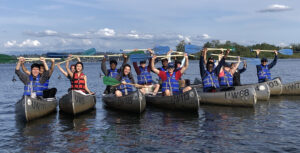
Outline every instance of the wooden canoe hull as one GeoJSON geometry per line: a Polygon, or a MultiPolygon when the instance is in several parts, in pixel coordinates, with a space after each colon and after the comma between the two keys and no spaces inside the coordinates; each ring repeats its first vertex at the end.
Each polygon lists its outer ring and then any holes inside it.
{"type": "Polygon", "coordinates": [[[296,81],[294,82],[288,83],[283,85],[283,88],[282,95],[300,95],[300,81],[296,81]]]}
{"type": "Polygon", "coordinates": [[[257,101],[255,89],[253,87],[249,87],[251,88],[247,88],[238,90],[229,91],[215,92],[214,93],[208,92],[198,92],[200,99],[200,103],[203,104],[211,104],[222,105],[233,106],[237,106],[254,107],[257,101]]]}
{"type": "Polygon", "coordinates": [[[155,95],[157,96],[150,95],[146,95],[146,100],[147,104],[152,105],[159,108],[174,110],[191,111],[198,111],[198,110],[200,106],[198,94],[196,89],[194,87],[193,89],[189,91],[178,95],[169,96],[155,95]]]}
{"type": "Polygon", "coordinates": [[[77,91],[72,90],[67,94],[62,97],[59,101],[59,107],[61,111],[71,114],[75,115],[86,111],[91,109],[95,107],[96,103],[96,99],[95,95],[93,95],[83,94],[77,91]]]}
{"type": "Polygon", "coordinates": [[[52,98],[42,99],[31,98],[30,96],[23,96],[22,99],[17,102],[15,106],[15,111],[18,119],[20,119],[26,121],[30,121],[41,117],[56,111],[57,103],[57,102],[56,98],[52,98]]]}
{"type": "Polygon", "coordinates": [[[128,95],[127,95],[120,97],[116,97],[115,94],[110,94],[104,95],[102,96],[103,106],[109,108],[125,111],[135,113],[141,113],[145,110],[146,106],[146,100],[144,95],[138,90],[134,92],[128,95]]]}

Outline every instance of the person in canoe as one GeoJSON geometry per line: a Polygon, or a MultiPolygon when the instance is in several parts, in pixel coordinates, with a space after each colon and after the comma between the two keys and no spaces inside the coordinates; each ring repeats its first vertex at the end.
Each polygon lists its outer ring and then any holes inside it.
{"type": "MultiPolygon", "coordinates": [[[[233,86],[241,86],[240,75],[242,73],[246,71],[247,67],[247,64],[245,59],[243,62],[243,68],[241,69],[236,69],[235,73],[233,75],[233,86]]],[[[231,69],[233,69],[237,64],[238,63],[231,63],[231,69]]]]}
{"type": "Polygon", "coordinates": [[[39,97],[43,97],[44,91],[43,85],[49,78],[49,70],[46,62],[44,58],[42,57],[41,56],[40,60],[44,65],[45,70],[41,75],[40,70],[40,64],[34,63],[31,66],[31,71],[29,75],[26,72],[22,73],[20,70],[21,65],[24,64],[25,60],[24,57],[20,57],[16,66],[15,71],[16,74],[19,78],[24,84],[24,91],[23,95],[26,96],[30,96],[33,98],[39,97]]]}
{"type": "Polygon", "coordinates": [[[238,57],[238,61],[231,69],[231,65],[229,63],[225,62],[224,66],[223,64],[223,70],[222,68],[219,74],[219,84],[222,90],[230,90],[233,88],[229,88],[233,86],[233,76],[237,69],[240,63],[240,57],[238,57]]]}
{"type": "MultiPolygon", "coordinates": [[[[277,62],[277,57],[278,53],[275,49],[274,52],[275,56],[273,60],[269,65],[268,62],[267,58],[261,58],[261,63],[260,65],[256,65],[257,71],[258,81],[259,83],[269,81],[267,80],[271,80],[271,74],[270,69],[271,69],[275,66],[277,62]]],[[[258,58],[260,51],[261,50],[256,50],[256,58],[258,58]]]]}
{"type": "Polygon", "coordinates": [[[207,48],[203,48],[205,49],[201,52],[200,61],[199,59],[200,74],[202,79],[203,89],[204,92],[215,92],[220,90],[220,87],[218,78],[220,71],[221,67],[225,64],[225,59],[229,53],[230,51],[231,50],[227,50],[225,54],[216,67],[215,68],[214,62],[208,61],[205,69],[204,62],[204,55],[207,54],[207,48]]]}
{"type": "MultiPolygon", "coordinates": [[[[64,71],[64,69],[59,65],[62,63],[58,63],[56,64],[58,68],[63,74],[65,76],[70,80],[70,83],[72,83],[72,79],[68,73],[69,72],[64,71]]],[[[72,64],[70,67],[70,68],[69,67],[69,64],[70,60],[73,60],[69,58],[69,60],[66,61],[66,63],[65,68],[68,69],[72,70],[71,71],[73,74],[76,70],[75,69],[75,64],[72,64]]],[[[76,57],[77,61],[80,62],[81,62],[80,58],[78,57],[76,57]]],[[[72,89],[70,88],[67,90],[69,91],[72,89]]]]}
{"type": "Polygon", "coordinates": [[[133,92],[134,92],[134,87],[139,88],[145,88],[145,86],[143,85],[135,84],[134,78],[133,77],[131,73],[131,66],[129,64],[125,64],[122,68],[120,73],[116,76],[116,80],[120,81],[121,83],[116,86],[115,96],[116,95],[118,97],[122,97],[123,95],[127,95],[133,92]]]}
{"type": "MultiPolygon", "coordinates": [[[[53,59],[51,59],[51,66],[49,72],[49,77],[45,83],[41,85],[44,93],[43,92],[43,97],[46,98],[48,98],[55,97],[57,90],[58,89],[54,88],[48,89],[50,77],[52,76],[54,70],[55,64],[55,60],[53,59]]],[[[23,72],[27,74],[28,75],[29,75],[32,73],[26,68],[24,63],[21,64],[23,72]]],[[[44,64],[40,64],[40,69],[39,73],[42,74],[46,71],[45,70],[44,64]]]]}
{"type": "MultiPolygon", "coordinates": [[[[104,58],[101,63],[101,69],[105,76],[110,76],[108,77],[116,78],[121,71],[121,68],[117,69],[117,64],[118,64],[116,60],[112,59],[111,61],[110,59],[110,69],[107,70],[106,64],[107,56],[104,56],[104,58]]],[[[104,92],[105,94],[114,93],[114,88],[110,87],[112,86],[107,86],[104,92]]],[[[128,59],[126,55],[124,53],[123,55],[123,63],[121,67],[122,67],[126,64],[128,59]]]]}
{"type": "MultiPolygon", "coordinates": [[[[71,90],[79,90],[83,92],[83,93],[90,94],[95,94],[89,90],[87,84],[87,79],[86,75],[82,72],[84,68],[82,62],[77,62],[75,65],[75,72],[73,72],[69,69],[67,69],[68,75],[69,75],[71,79],[72,77],[71,82],[71,90]]],[[[68,65],[69,60],[71,60],[71,57],[70,57],[66,60],[68,60],[66,64],[68,65]]]]}
{"type": "MultiPolygon", "coordinates": [[[[140,66],[137,65],[137,62],[133,62],[133,66],[136,72],[137,76],[138,84],[142,85],[146,85],[146,88],[142,88],[141,91],[141,92],[145,94],[152,93],[154,95],[156,95],[160,87],[160,85],[155,83],[154,82],[151,75],[151,64],[152,58],[149,58],[149,62],[147,68],[146,65],[146,61],[140,61],[140,66]]],[[[153,51],[150,49],[147,50],[150,52],[151,56],[153,56],[153,51]]]]}
{"type": "Polygon", "coordinates": [[[163,71],[164,70],[159,70],[154,66],[154,62],[156,58],[156,56],[153,56],[151,63],[151,67],[152,71],[158,75],[162,81],[162,89],[163,95],[168,96],[176,95],[191,90],[191,87],[188,86],[186,87],[182,90],[180,90],[179,85],[179,80],[183,73],[185,72],[189,65],[188,57],[186,53],[184,56],[184,57],[186,60],[185,65],[180,69],[182,70],[174,72],[175,68],[175,64],[173,63],[169,63],[168,66],[167,72],[163,71]]]}

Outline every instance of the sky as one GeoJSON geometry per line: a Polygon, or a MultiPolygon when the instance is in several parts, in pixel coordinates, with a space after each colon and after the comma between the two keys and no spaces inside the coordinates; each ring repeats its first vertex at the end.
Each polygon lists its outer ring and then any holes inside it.
{"type": "Polygon", "coordinates": [[[51,51],[73,49],[82,49],[95,48],[99,51],[117,51],[121,49],[146,48],[151,48],[157,45],[167,45],[174,49],[176,45],[182,40],[197,45],[202,45],[206,42],[212,40],[221,40],[221,42],[228,40],[245,45],[265,42],[279,46],[286,46],[292,43],[300,43],[297,37],[300,33],[299,0],[252,0],[250,1],[240,0],[151,0],[147,1],[143,0],[25,0],[0,0],[0,53],[8,53],[14,51],[22,52],[27,51],[51,51]]]}

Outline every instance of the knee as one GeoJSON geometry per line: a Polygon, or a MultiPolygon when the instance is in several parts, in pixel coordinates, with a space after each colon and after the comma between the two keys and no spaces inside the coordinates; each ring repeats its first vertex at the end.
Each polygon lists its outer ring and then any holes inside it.
{"type": "Polygon", "coordinates": [[[165,92],[165,96],[171,96],[170,90],[166,90],[165,92]]]}
{"type": "Polygon", "coordinates": [[[118,89],[117,91],[116,89],[115,94],[117,97],[122,97],[122,91],[121,93],[118,89]]]}

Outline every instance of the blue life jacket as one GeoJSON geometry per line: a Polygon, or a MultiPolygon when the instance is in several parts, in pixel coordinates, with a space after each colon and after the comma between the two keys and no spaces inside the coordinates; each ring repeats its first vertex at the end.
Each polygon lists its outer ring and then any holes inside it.
{"type": "Polygon", "coordinates": [[[143,85],[148,83],[152,83],[152,77],[150,73],[151,72],[148,72],[147,68],[142,68],[140,65],[139,69],[140,71],[140,75],[137,75],[138,83],[139,84],[143,85]]]}
{"type": "Polygon", "coordinates": [[[43,90],[49,89],[48,88],[49,84],[49,80],[48,80],[43,84],[42,85],[43,90]]]}
{"type": "Polygon", "coordinates": [[[118,70],[117,69],[111,70],[113,69],[109,69],[108,72],[108,76],[114,78],[116,78],[118,74],[118,70]]]}
{"type": "Polygon", "coordinates": [[[233,86],[233,77],[230,72],[224,71],[224,76],[219,78],[220,80],[220,84],[219,82],[220,86],[227,86],[228,87],[233,86]]]}
{"type": "Polygon", "coordinates": [[[207,71],[206,72],[203,78],[202,79],[203,86],[204,90],[206,88],[212,88],[212,87],[216,88],[220,88],[219,82],[218,78],[214,72],[214,71],[211,72],[207,71]]]}
{"type": "MultiPolygon", "coordinates": [[[[126,90],[127,90],[127,93],[133,92],[133,86],[131,85],[121,85],[116,88],[123,93],[124,95],[126,90]]],[[[128,76],[123,76],[121,82],[124,81],[127,83],[132,83],[130,79],[129,80],[128,76]]]]}
{"type": "Polygon", "coordinates": [[[176,73],[174,71],[171,77],[169,73],[170,72],[166,72],[167,77],[167,81],[166,79],[162,84],[162,92],[165,92],[167,89],[173,92],[174,94],[174,92],[178,92],[180,91],[179,88],[179,81],[175,79],[177,78],[175,77],[176,73]]]}
{"type": "Polygon", "coordinates": [[[39,74],[35,80],[34,80],[32,75],[29,76],[30,82],[26,85],[24,87],[24,94],[22,95],[26,96],[30,96],[32,92],[35,92],[36,94],[36,96],[43,96],[43,86],[39,83],[40,79],[40,75],[39,74]]]}
{"type": "Polygon", "coordinates": [[[267,80],[265,79],[270,80],[271,80],[271,76],[270,69],[269,71],[267,64],[266,66],[260,65],[261,66],[261,70],[257,73],[259,83],[260,82],[264,82],[267,80]]]}

